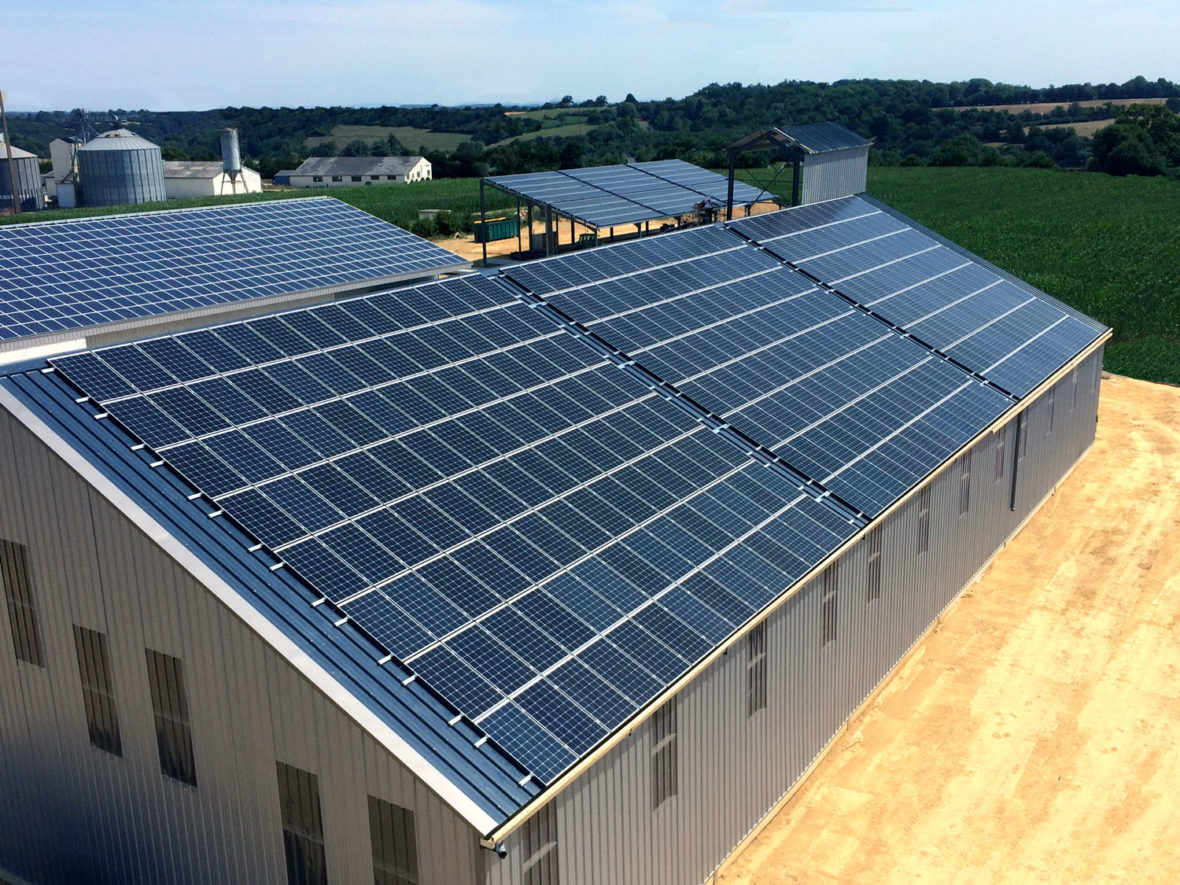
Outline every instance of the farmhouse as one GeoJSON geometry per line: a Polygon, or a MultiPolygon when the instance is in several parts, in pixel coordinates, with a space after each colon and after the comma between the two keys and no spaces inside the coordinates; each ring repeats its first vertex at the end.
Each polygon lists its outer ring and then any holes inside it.
{"type": "Polygon", "coordinates": [[[256,171],[244,166],[232,174],[224,169],[223,161],[163,161],[163,172],[167,199],[177,199],[202,196],[219,196],[238,193],[261,193],[261,177],[256,171]]]}
{"type": "Polygon", "coordinates": [[[307,159],[295,170],[290,173],[289,184],[293,187],[315,188],[385,184],[397,184],[432,179],[431,163],[421,156],[398,156],[394,157],[315,157],[307,159]]]}
{"type": "MultiPolygon", "coordinates": [[[[47,881],[107,880],[485,883],[703,882],[802,776],[875,686],[1053,489],[1093,441],[1102,352],[1109,330],[862,194],[500,269],[186,329],[169,329],[12,364],[0,374],[0,554],[7,628],[0,631],[0,874],[47,881]]],[[[39,334],[58,313],[30,291],[0,322],[9,338],[39,334]]],[[[250,284],[255,258],[236,264],[235,292],[250,284]]],[[[135,257],[145,240],[125,237],[121,245],[135,257]]],[[[264,265],[281,287],[282,262],[264,265]]],[[[376,279],[383,260],[361,262],[376,279]]]]}

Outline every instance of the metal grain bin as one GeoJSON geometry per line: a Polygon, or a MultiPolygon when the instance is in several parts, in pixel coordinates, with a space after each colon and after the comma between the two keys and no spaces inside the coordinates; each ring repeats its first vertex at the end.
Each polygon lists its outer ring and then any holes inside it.
{"type": "Polygon", "coordinates": [[[116,129],[102,134],[81,147],[77,157],[83,205],[90,206],[137,204],[165,200],[166,196],[162,157],[160,147],[125,129],[116,129]]]}
{"type": "Polygon", "coordinates": [[[10,210],[13,205],[13,194],[16,193],[21,211],[33,211],[41,208],[42,181],[38,158],[33,154],[18,148],[14,145],[6,146],[0,139],[0,211],[10,210]],[[8,150],[12,150],[11,170],[8,158],[8,150]]]}

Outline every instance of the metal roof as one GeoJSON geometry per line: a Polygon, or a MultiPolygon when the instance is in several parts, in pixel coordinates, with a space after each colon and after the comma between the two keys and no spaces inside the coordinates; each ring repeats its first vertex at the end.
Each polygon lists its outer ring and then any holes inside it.
{"type": "MultiPolygon", "coordinates": [[[[960,292],[943,270],[924,282],[910,278],[942,244],[918,243],[924,232],[879,211],[867,203],[833,201],[524,265],[494,277],[467,277],[77,354],[0,379],[0,398],[46,441],[130,498],[229,586],[229,601],[258,612],[332,678],[315,680],[344,706],[364,705],[427,769],[426,780],[481,833],[490,834],[612,743],[860,532],[889,501],[921,482],[1026,397],[992,382],[986,349],[1007,346],[997,377],[1003,380],[1015,355],[1035,388],[1107,334],[1044,297],[1024,321],[983,332],[960,360],[951,327],[949,345],[909,334],[935,311],[955,324],[959,308],[977,296],[985,314],[995,283],[960,292]],[[892,318],[881,313],[881,286],[925,308],[892,318]],[[880,450],[901,478],[871,459],[880,450]],[[827,433],[791,446],[816,426],[827,433]],[[868,278],[876,297],[850,284],[868,278]],[[890,235],[902,252],[880,251],[890,235]]],[[[988,268],[959,251],[960,265],[988,268]]]]}
{"type": "Polygon", "coordinates": [[[102,133],[79,148],[80,151],[103,151],[160,150],[159,146],[129,130],[121,128],[102,133]]]}
{"type": "Polygon", "coordinates": [[[420,156],[393,156],[389,157],[313,157],[306,160],[290,174],[299,176],[314,175],[395,175],[404,176],[424,158],[420,156]]]}
{"type": "MultiPolygon", "coordinates": [[[[729,181],[726,177],[680,160],[659,161],[489,177],[482,180],[501,190],[539,205],[549,206],[559,214],[599,229],[625,224],[690,215],[698,204],[709,202],[718,207],[726,205],[729,181]]],[[[734,182],[734,197],[737,204],[751,204],[773,196],[741,182],[734,182]]]]}
{"type": "Polygon", "coordinates": [[[163,161],[164,178],[199,179],[203,180],[217,178],[226,173],[222,161],[163,161]]]}
{"type": "Polygon", "coordinates": [[[276,200],[0,226],[0,351],[10,340],[20,347],[35,338],[77,338],[97,328],[114,331],[144,324],[154,317],[206,316],[221,309],[242,309],[247,301],[284,300],[422,278],[469,267],[470,262],[436,245],[351,206],[326,196],[291,200],[276,200]]]}
{"type": "Polygon", "coordinates": [[[787,137],[792,144],[811,154],[868,146],[871,142],[834,121],[818,123],[776,127],[776,131],[787,137]]]}
{"type": "Polygon", "coordinates": [[[8,158],[8,152],[10,149],[13,160],[30,158],[37,159],[37,155],[33,154],[14,145],[7,145],[4,141],[2,136],[0,136],[0,161],[6,162],[8,158]]]}

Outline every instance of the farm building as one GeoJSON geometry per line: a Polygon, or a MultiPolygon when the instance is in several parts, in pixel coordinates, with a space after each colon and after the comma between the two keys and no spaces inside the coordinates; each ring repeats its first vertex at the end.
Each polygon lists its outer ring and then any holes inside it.
{"type": "Polygon", "coordinates": [[[43,196],[43,187],[38,159],[36,155],[12,145],[7,145],[0,135],[0,213],[8,213],[13,210],[15,202],[19,203],[19,211],[34,211],[42,208],[43,196]],[[18,196],[14,202],[14,193],[18,196]]]}
{"type": "Polygon", "coordinates": [[[290,186],[290,179],[295,170],[288,170],[290,169],[276,171],[273,178],[274,185],[290,186]]]}
{"type": "Polygon", "coordinates": [[[0,554],[8,627],[0,636],[0,873],[34,880],[538,883],[705,881],[805,773],[835,733],[948,604],[1053,490],[1093,440],[1102,352],[1109,330],[865,196],[845,197],[513,267],[13,364],[0,380],[0,554]]]}
{"type": "Polygon", "coordinates": [[[470,263],[455,254],[332,198],[314,198],[151,212],[0,227],[0,364],[214,321],[324,300],[470,269],[470,263]]]}
{"type": "Polygon", "coordinates": [[[162,201],[166,198],[162,154],[159,146],[124,128],[119,128],[102,133],[79,147],[76,155],[77,177],[81,185],[83,205],[90,206],[126,205],[162,201]]]}
{"type": "Polygon", "coordinates": [[[431,163],[421,156],[397,156],[393,157],[315,157],[307,159],[295,170],[290,173],[289,184],[293,187],[312,188],[398,184],[432,179],[431,163]]]}
{"type": "Polygon", "coordinates": [[[728,148],[731,182],[734,176],[736,157],[745,152],[768,150],[790,162],[792,170],[792,205],[818,202],[864,191],[866,184],[867,164],[870,142],[837,123],[825,122],[769,128],[749,135],[728,148]]]}
{"type": "Polygon", "coordinates": [[[233,175],[225,169],[222,161],[163,161],[163,172],[167,199],[177,199],[202,196],[218,196],[245,193],[260,193],[262,189],[259,173],[248,167],[243,166],[233,175]]]}
{"type": "Polygon", "coordinates": [[[518,217],[523,203],[527,208],[527,229],[532,230],[534,208],[544,220],[545,231],[534,235],[529,250],[550,256],[557,253],[557,226],[563,217],[569,221],[572,235],[574,222],[591,229],[595,240],[605,230],[613,237],[615,227],[634,225],[637,231],[648,229],[652,220],[675,219],[678,223],[689,217],[701,220],[724,205],[731,186],[734,198],[748,206],[774,197],[761,190],[738,182],[731,184],[723,176],[680,160],[669,160],[489,177],[481,179],[481,222],[487,224],[482,208],[485,203],[485,187],[491,187],[516,198],[518,217]]]}

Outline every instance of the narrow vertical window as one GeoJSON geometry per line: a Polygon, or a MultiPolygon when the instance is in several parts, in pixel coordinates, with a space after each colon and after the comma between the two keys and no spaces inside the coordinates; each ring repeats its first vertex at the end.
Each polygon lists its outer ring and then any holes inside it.
{"type": "Polygon", "coordinates": [[[959,512],[960,516],[967,514],[969,510],[970,502],[972,451],[967,451],[960,457],[959,488],[959,512]]]}
{"type": "Polygon", "coordinates": [[[1071,374],[1072,397],[1070,410],[1071,414],[1076,411],[1078,391],[1078,370],[1075,366],[1071,374]]]}
{"type": "Polygon", "coordinates": [[[674,697],[654,712],[651,722],[652,755],[651,760],[652,792],[652,808],[657,809],[666,800],[678,794],[677,697],[674,697]]]}
{"type": "Polygon", "coordinates": [[[995,462],[994,467],[994,479],[996,483],[1000,482],[1003,478],[1005,473],[1006,457],[1006,447],[1007,427],[1002,427],[996,434],[995,462]]]}
{"type": "Polygon", "coordinates": [[[821,618],[821,645],[826,646],[837,639],[837,620],[838,562],[834,561],[823,571],[821,618]]]}
{"type": "Polygon", "coordinates": [[[419,881],[414,812],[369,795],[369,812],[373,863],[374,885],[416,885],[419,881]]]}
{"type": "Polygon", "coordinates": [[[747,637],[747,650],[748,654],[747,675],[747,715],[751,716],[767,706],[766,623],[763,621],[751,629],[747,637]]]}
{"type": "Polygon", "coordinates": [[[917,545],[919,554],[925,554],[929,548],[930,522],[930,488],[928,485],[919,492],[919,509],[917,545]]]}
{"type": "Polygon", "coordinates": [[[866,598],[866,602],[870,603],[879,600],[881,588],[881,527],[879,526],[869,532],[867,537],[868,543],[867,573],[868,583],[866,598]]]}
{"type": "Polygon", "coordinates": [[[196,786],[195,762],[182,663],[180,659],[146,648],[147,665],[151,690],[158,750],[162,773],[187,784],[196,786]]]}
{"type": "Polygon", "coordinates": [[[556,802],[550,802],[536,813],[523,827],[523,848],[522,885],[559,885],[556,802]]]}
{"type": "Polygon", "coordinates": [[[1092,357],[1093,361],[1093,369],[1091,375],[1090,391],[1093,392],[1097,390],[1101,371],[1101,362],[1096,355],[1092,357]]]}
{"type": "Polygon", "coordinates": [[[1027,454],[1028,426],[1028,412],[1024,411],[1018,416],[1017,431],[1018,442],[1017,449],[1017,463],[1023,462],[1027,454]]]}
{"type": "Polygon", "coordinates": [[[121,740],[106,638],[105,634],[74,625],[75,644],[90,742],[96,747],[117,756],[122,756],[121,740]]]}
{"type": "Polygon", "coordinates": [[[326,857],[317,779],[315,774],[278,762],[276,763],[288,885],[327,885],[326,857]]]}
{"type": "Polygon", "coordinates": [[[1054,428],[1055,418],[1055,388],[1048,390],[1048,421],[1046,433],[1047,436],[1052,434],[1054,428]]]}
{"type": "Polygon", "coordinates": [[[26,546],[0,538],[0,582],[3,586],[16,658],[39,667],[45,667],[44,654],[37,611],[34,601],[26,546]]]}

